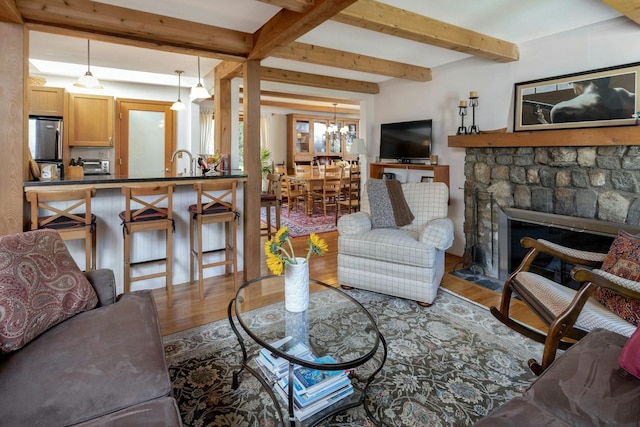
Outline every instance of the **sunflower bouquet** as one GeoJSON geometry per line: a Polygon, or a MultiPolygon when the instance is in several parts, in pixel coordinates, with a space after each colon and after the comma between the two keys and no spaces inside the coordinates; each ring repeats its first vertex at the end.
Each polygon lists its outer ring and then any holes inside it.
{"type": "MultiPolygon", "coordinates": [[[[267,258],[266,262],[268,267],[274,274],[279,275],[283,273],[286,264],[297,264],[299,259],[295,255],[292,243],[291,242],[287,225],[279,229],[272,239],[267,241],[264,247],[267,258]]],[[[309,262],[311,255],[316,254],[322,256],[327,252],[328,248],[326,242],[315,233],[311,233],[308,240],[309,244],[309,249],[303,263],[309,262]]]]}

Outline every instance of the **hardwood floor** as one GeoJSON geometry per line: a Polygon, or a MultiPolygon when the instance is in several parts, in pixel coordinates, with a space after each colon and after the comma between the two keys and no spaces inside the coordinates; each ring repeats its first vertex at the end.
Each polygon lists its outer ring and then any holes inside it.
{"type": "MultiPolygon", "coordinates": [[[[173,298],[173,307],[168,309],[166,303],[166,289],[155,289],[153,293],[158,309],[162,333],[166,335],[225,318],[229,301],[236,295],[231,277],[216,277],[205,280],[205,297],[203,301],[199,301],[197,285],[182,284],[174,287],[173,298]]],[[[310,261],[310,277],[338,287],[337,276],[337,232],[321,234],[329,246],[329,252],[322,257],[313,256],[310,261]]],[[[500,305],[500,294],[446,273],[440,286],[487,307],[500,305]]],[[[515,301],[512,305],[512,313],[518,320],[542,329],[544,325],[521,301],[515,301]]],[[[295,251],[299,255],[305,254],[308,247],[306,237],[292,239],[295,251]]],[[[461,259],[457,257],[447,254],[445,270],[450,272],[461,259]]],[[[270,274],[264,261],[264,252],[260,261],[262,275],[270,274]]]]}

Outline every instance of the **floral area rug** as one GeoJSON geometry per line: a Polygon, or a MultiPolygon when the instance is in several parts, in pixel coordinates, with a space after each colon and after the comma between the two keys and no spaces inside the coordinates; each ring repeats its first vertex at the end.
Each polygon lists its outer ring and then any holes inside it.
{"type": "MultiPolygon", "coordinates": [[[[308,235],[311,233],[322,233],[336,230],[335,219],[335,211],[333,207],[327,209],[327,214],[325,217],[322,208],[316,206],[312,216],[308,216],[301,210],[292,210],[289,216],[286,206],[282,209],[281,220],[281,226],[289,226],[289,234],[293,237],[298,237],[308,235]]],[[[276,230],[275,211],[275,207],[272,207],[271,217],[272,227],[276,230]]],[[[266,225],[266,208],[261,208],[261,222],[266,225]]],[[[343,207],[343,212],[347,211],[343,207]]]]}
{"type": "MultiPolygon", "coordinates": [[[[368,390],[367,400],[372,413],[387,426],[468,426],[504,402],[522,393],[535,377],[527,367],[527,359],[542,355],[542,345],[519,335],[494,319],[486,309],[441,290],[432,307],[424,308],[412,301],[352,289],[349,293],[372,314],[388,344],[388,359],[368,390]]],[[[164,343],[175,395],[185,426],[275,426],[279,424],[274,405],[257,380],[244,371],[238,390],[232,389],[232,372],[238,368],[241,360],[241,349],[227,319],[164,337],[164,343]]],[[[320,426],[373,426],[362,406],[335,415],[322,422],[320,426]]],[[[362,386],[363,379],[379,365],[382,354],[380,350],[373,360],[352,372],[354,386],[362,386]]],[[[260,348],[246,336],[249,354],[255,354],[260,348]]],[[[337,325],[347,323],[336,318],[337,325]]]]}

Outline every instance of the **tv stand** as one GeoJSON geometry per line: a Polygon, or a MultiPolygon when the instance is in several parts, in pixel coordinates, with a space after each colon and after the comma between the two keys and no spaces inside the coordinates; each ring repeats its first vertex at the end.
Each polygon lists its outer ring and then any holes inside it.
{"type": "Polygon", "coordinates": [[[449,165],[412,164],[412,163],[369,163],[370,177],[379,179],[386,168],[391,169],[422,170],[433,171],[434,175],[434,182],[444,182],[449,188],[449,165]]]}

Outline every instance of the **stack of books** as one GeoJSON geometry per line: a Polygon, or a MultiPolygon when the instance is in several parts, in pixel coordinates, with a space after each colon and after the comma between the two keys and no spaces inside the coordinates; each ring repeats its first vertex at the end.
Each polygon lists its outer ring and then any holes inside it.
{"type": "MultiPolygon", "coordinates": [[[[295,365],[293,375],[294,417],[301,422],[353,393],[353,387],[347,370],[319,370],[295,365]]],[[[276,382],[274,388],[283,399],[288,403],[289,381],[289,362],[285,359],[276,356],[263,348],[256,360],[258,365],[268,378],[276,382]]],[[[332,356],[315,357],[305,345],[298,343],[286,349],[286,345],[291,341],[288,337],[273,344],[277,348],[282,348],[286,352],[302,359],[323,364],[336,364],[336,360],[332,356]]]]}

